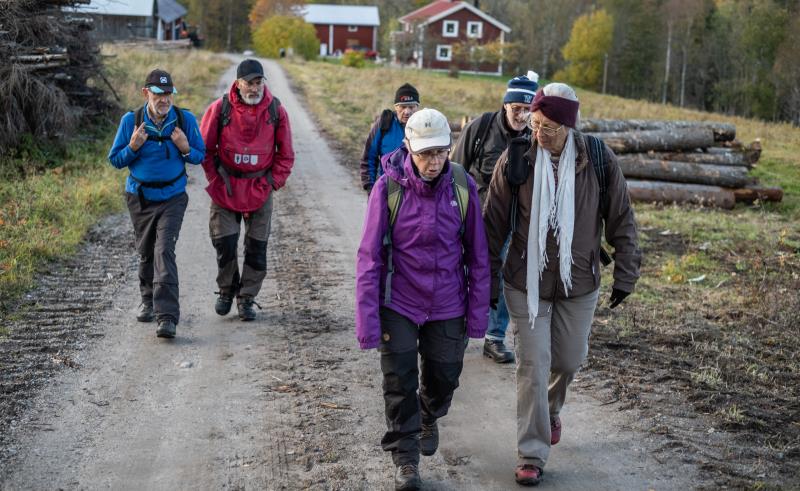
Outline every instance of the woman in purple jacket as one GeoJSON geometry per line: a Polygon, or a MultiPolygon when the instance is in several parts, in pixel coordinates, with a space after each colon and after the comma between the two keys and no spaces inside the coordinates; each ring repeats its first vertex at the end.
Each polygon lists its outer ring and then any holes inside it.
{"type": "Polygon", "coordinates": [[[469,338],[482,338],[487,328],[489,300],[489,272],[487,244],[475,181],[458,165],[448,161],[451,139],[448,121],[442,113],[432,109],[423,109],[414,114],[406,124],[404,146],[383,158],[384,174],[376,183],[370,196],[357,260],[356,283],[356,334],[362,349],[380,348],[386,418],[388,429],[381,442],[384,450],[390,451],[397,470],[394,487],[399,490],[419,489],[420,481],[418,470],[419,455],[434,455],[438,446],[437,419],[447,414],[462,369],[464,352],[469,338]],[[391,226],[390,211],[396,216],[391,226]],[[417,352],[421,359],[418,369],[417,352]]]}

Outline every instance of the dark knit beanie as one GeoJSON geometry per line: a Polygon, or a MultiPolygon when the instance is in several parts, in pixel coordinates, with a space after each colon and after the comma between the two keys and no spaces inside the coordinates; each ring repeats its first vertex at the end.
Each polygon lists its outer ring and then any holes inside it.
{"type": "Polygon", "coordinates": [[[407,83],[397,89],[395,96],[394,103],[397,104],[420,104],[419,94],[416,88],[411,85],[407,83]]]}
{"type": "Polygon", "coordinates": [[[538,74],[532,71],[528,71],[527,75],[519,76],[512,79],[508,82],[506,93],[503,100],[503,104],[512,103],[516,103],[531,104],[538,88],[538,74]]]}

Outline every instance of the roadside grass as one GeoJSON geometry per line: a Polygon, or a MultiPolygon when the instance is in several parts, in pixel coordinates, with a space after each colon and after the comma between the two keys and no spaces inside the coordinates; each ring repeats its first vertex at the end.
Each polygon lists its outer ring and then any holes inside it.
{"type": "MultiPolygon", "coordinates": [[[[620,308],[610,311],[606,306],[612,280],[610,268],[606,268],[590,353],[589,367],[609,374],[615,397],[650,414],[680,414],[688,404],[698,417],[712,417],[715,426],[733,431],[745,453],[743,462],[767,468],[765,482],[780,485],[783,475],[800,475],[800,379],[800,191],[800,129],[787,124],[770,123],[579,91],[582,117],[729,121],[737,126],[737,138],[746,143],[760,138],[764,151],[753,173],[766,185],[780,185],[784,190],[783,203],[740,205],[729,211],[698,207],[636,203],[635,207],[643,252],[642,275],[634,295],[620,308]],[[674,394],[681,394],[682,403],[668,405],[674,394]]],[[[315,62],[283,62],[283,66],[304,94],[322,129],[329,135],[350,167],[356,170],[370,124],[382,109],[391,106],[395,89],[407,81],[419,89],[422,106],[438,108],[452,120],[499,109],[506,79],[456,78],[416,70],[382,68],[356,69],[315,62]]],[[[741,472],[722,458],[707,467],[723,476],[717,484],[749,487],[741,472]]],[[[695,436],[688,433],[680,438],[695,442],[695,436]]]]}
{"type": "MultiPolygon", "coordinates": [[[[32,286],[36,272],[47,267],[50,261],[70,255],[76,250],[88,229],[103,215],[124,209],[122,196],[126,172],[119,172],[108,164],[106,157],[116,131],[118,117],[89,125],[79,130],[77,137],[60,149],[39,145],[29,139],[0,165],[4,172],[0,179],[0,315],[7,314],[21,294],[32,286]]],[[[161,67],[171,71],[179,88],[178,105],[191,109],[198,116],[210,99],[210,88],[214,86],[229,62],[216,55],[203,51],[166,52],[125,50],[107,46],[102,52],[113,57],[105,58],[109,81],[120,94],[122,108],[133,108],[141,102],[140,87],[147,73],[154,68],[161,67]]]]}

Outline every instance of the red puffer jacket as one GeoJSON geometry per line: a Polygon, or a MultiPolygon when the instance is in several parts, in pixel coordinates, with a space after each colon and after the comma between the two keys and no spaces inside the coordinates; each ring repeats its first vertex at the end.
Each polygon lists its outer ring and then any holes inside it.
{"type": "Polygon", "coordinates": [[[201,133],[207,149],[203,165],[209,184],[206,190],[214,202],[225,209],[238,212],[250,212],[258,210],[266,201],[273,189],[267,175],[251,178],[234,176],[269,170],[275,191],[284,185],[295,162],[288,117],[283,105],[279,106],[279,119],[277,133],[270,120],[269,105],[274,98],[266,87],[264,97],[260,103],[252,106],[243,103],[239,98],[235,81],[231,87],[228,95],[231,107],[229,124],[224,127],[218,139],[218,126],[222,105],[222,98],[215,101],[206,111],[201,121],[201,133]],[[230,176],[230,194],[223,178],[217,169],[215,160],[217,155],[230,176]]]}

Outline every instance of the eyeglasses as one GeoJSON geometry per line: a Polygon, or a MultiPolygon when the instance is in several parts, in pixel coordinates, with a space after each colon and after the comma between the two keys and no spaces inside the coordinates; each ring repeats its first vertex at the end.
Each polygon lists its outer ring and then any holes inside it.
{"type": "Polygon", "coordinates": [[[443,159],[447,157],[450,151],[450,148],[443,148],[441,149],[429,150],[412,154],[427,161],[431,161],[435,159],[443,159]]]}
{"type": "Polygon", "coordinates": [[[551,137],[556,136],[563,127],[561,124],[558,128],[554,128],[547,126],[543,125],[539,122],[532,118],[528,120],[528,126],[535,135],[540,131],[545,135],[551,137]]]}
{"type": "Polygon", "coordinates": [[[530,106],[510,106],[509,112],[516,117],[522,116],[523,117],[527,117],[531,113],[530,106]]]}

